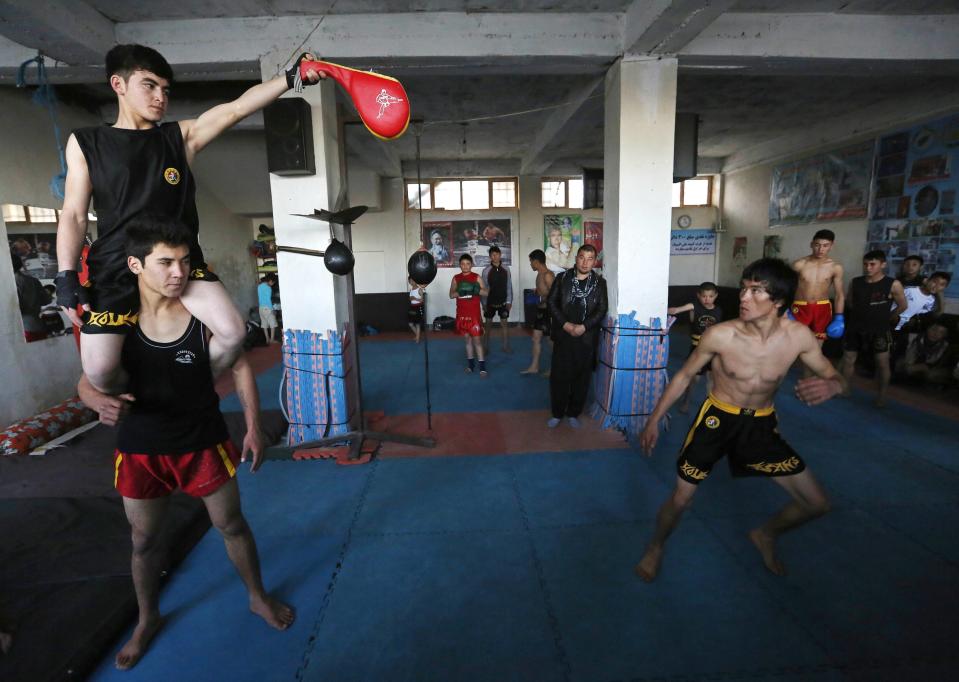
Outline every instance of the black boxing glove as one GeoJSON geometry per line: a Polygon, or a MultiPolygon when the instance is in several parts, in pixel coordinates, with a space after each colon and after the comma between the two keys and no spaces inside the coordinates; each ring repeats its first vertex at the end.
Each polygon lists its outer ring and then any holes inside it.
{"type": "Polygon", "coordinates": [[[313,85],[315,84],[304,79],[300,69],[301,63],[305,60],[313,62],[314,58],[311,53],[305,52],[298,57],[294,63],[285,73],[288,88],[295,90],[297,92],[301,92],[304,86],[313,85]]]}
{"type": "Polygon", "coordinates": [[[72,270],[59,271],[54,279],[54,283],[56,288],[56,302],[58,306],[63,308],[74,309],[79,305],[83,305],[89,303],[88,291],[80,284],[77,271],[72,270]]]}

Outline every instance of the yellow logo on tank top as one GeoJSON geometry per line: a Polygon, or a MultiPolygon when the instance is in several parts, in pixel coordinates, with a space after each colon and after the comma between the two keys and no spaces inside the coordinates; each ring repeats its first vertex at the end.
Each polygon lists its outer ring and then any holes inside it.
{"type": "Polygon", "coordinates": [[[714,429],[718,428],[720,426],[720,422],[719,418],[711,415],[704,420],[704,423],[707,428],[714,429]]]}
{"type": "Polygon", "coordinates": [[[181,176],[179,171],[175,168],[170,167],[165,170],[163,174],[165,179],[168,183],[172,185],[176,185],[180,182],[181,176]]]}

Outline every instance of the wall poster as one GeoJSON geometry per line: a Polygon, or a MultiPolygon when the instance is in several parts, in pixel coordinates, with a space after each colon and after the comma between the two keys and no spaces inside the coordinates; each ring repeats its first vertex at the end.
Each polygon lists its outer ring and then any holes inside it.
{"type": "Polygon", "coordinates": [[[697,255],[714,254],[716,249],[716,233],[711,229],[685,229],[671,231],[670,255],[697,255]]]}
{"type": "MultiPolygon", "coordinates": [[[[939,270],[954,273],[956,257],[959,252],[959,230],[957,226],[956,199],[959,185],[959,115],[953,115],[882,136],[876,142],[875,177],[872,186],[871,214],[867,229],[867,250],[881,249],[887,253],[887,272],[894,277],[901,270],[902,260],[908,255],[920,255],[924,258],[923,275],[939,270]]],[[[954,279],[944,294],[945,298],[959,304],[959,279],[954,279]]]]}
{"type": "Polygon", "coordinates": [[[577,214],[567,215],[544,215],[544,248],[546,256],[546,265],[553,272],[561,272],[574,266],[576,253],[579,247],[584,243],[582,216],[577,214]]]}
{"type": "Polygon", "coordinates": [[[872,172],[874,144],[871,140],[773,167],[769,206],[769,227],[775,227],[830,220],[866,218],[872,172]]]}
{"type": "Polygon", "coordinates": [[[594,246],[597,252],[597,259],[594,267],[601,270],[603,267],[603,259],[604,255],[603,248],[603,220],[585,220],[584,225],[585,239],[584,243],[594,246]]]}
{"type": "Polygon", "coordinates": [[[434,256],[438,267],[458,267],[458,259],[464,254],[468,254],[473,258],[474,266],[483,267],[489,264],[489,248],[494,245],[500,248],[503,265],[512,265],[511,248],[511,219],[486,219],[481,220],[433,221],[423,223],[423,242],[434,256]]]}

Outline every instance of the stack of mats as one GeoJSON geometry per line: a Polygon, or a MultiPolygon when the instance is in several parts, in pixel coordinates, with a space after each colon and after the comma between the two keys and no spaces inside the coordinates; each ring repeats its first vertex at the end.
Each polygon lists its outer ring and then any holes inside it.
{"type": "Polygon", "coordinates": [[[617,321],[609,317],[603,328],[598,353],[598,368],[593,379],[597,405],[593,408],[593,416],[603,418],[602,428],[616,427],[629,437],[636,438],[645,426],[647,420],[668,382],[667,363],[669,352],[668,330],[676,318],[668,316],[666,327],[662,326],[659,318],[651,318],[649,326],[640,325],[633,312],[628,315],[619,315],[617,321]]]}
{"type": "Polygon", "coordinates": [[[289,428],[287,444],[291,445],[346,433],[349,429],[350,415],[346,387],[348,374],[354,370],[350,359],[353,353],[345,353],[352,341],[348,336],[341,338],[337,332],[331,331],[326,339],[319,333],[300,330],[286,330],[283,348],[283,358],[286,392],[285,407],[289,428]]]}

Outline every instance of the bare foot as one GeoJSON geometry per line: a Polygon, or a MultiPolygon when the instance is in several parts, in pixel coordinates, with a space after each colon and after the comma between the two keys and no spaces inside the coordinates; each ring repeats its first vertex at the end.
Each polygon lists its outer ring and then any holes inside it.
{"type": "Polygon", "coordinates": [[[540,371],[539,370],[538,368],[526,368],[528,369],[521,370],[520,373],[522,375],[527,375],[536,374],[540,371]]]}
{"type": "Polygon", "coordinates": [[[644,582],[649,583],[655,580],[660,568],[663,554],[663,547],[651,545],[648,546],[644,555],[638,564],[635,566],[634,571],[644,582]]]}
{"type": "Polygon", "coordinates": [[[250,604],[250,610],[264,619],[270,626],[280,630],[285,630],[295,621],[295,611],[289,606],[267,595],[264,599],[260,600],[251,599],[250,604]]]}
{"type": "Polygon", "coordinates": [[[778,558],[775,553],[775,544],[774,540],[761,530],[757,528],[749,532],[749,537],[760,553],[767,569],[775,575],[780,576],[786,575],[786,570],[784,565],[778,558]]]}
{"type": "Polygon", "coordinates": [[[127,670],[133,668],[143,656],[150,642],[159,629],[163,620],[158,616],[138,623],[130,639],[117,654],[115,661],[115,667],[120,670],[127,670]]]}
{"type": "Polygon", "coordinates": [[[0,653],[5,654],[9,651],[12,644],[13,639],[11,634],[7,632],[0,631],[0,653]]]}

